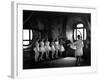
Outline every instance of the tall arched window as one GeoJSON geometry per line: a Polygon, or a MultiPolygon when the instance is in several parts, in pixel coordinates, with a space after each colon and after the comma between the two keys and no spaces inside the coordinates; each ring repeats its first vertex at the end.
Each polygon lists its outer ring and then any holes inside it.
{"type": "Polygon", "coordinates": [[[30,44],[32,40],[32,30],[30,29],[24,29],[23,32],[23,48],[25,48],[30,45],[30,44]]]}
{"type": "Polygon", "coordinates": [[[82,40],[86,40],[86,29],[83,23],[76,23],[78,24],[74,25],[73,31],[74,37],[73,35],[74,40],[78,40],[78,37],[76,36],[80,35],[82,39],[82,40]]]}

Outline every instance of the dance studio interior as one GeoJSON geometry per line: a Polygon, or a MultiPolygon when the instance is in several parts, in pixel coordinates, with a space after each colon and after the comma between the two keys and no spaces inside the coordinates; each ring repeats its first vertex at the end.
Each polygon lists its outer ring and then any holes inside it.
{"type": "Polygon", "coordinates": [[[68,12],[43,11],[39,11],[23,10],[23,48],[23,69],[37,69],[50,68],[54,68],[73,67],[78,67],[91,66],[91,14],[87,13],[68,12]],[[77,60],[76,53],[77,48],[73,43],[79,40],[78,38],[78,34],[81,38],[82,43],[83,41],[83,46],[81,49],[82,54],[80,57],[80,65],[76,65],[77,60]]]}

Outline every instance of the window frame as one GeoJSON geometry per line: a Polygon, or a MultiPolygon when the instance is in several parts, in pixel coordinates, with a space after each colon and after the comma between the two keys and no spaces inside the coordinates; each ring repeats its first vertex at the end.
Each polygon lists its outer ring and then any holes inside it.
{"type": "Polygon", "coordinates": [[[77,41],[77,29],[83,29],[83,40],[82,38],[83,41],[87,39],[84,39],[84,36],[86,27],[84,23],[83,22],[79,22],[73,25],[73,35],[74,33],[75,28],[76,30],[76,40],[74,38],[74,34],[73,37],[74,42],[75,41],[77,41]],[[77,27],[78,24],[83,24],[83,27],[77,27]]]}
{"type": "MultiPolygon", "coordinates": [[[[27,39],[23,39],[23,42],[25,41],[29,41],[29,43],[30,44],[26,45],[23,43],[23,46],[28,46],[30,45],[32,41],[31,36],[31,30],[33,29],[23,29],[23,34],[24,32],[24,30],[28,30],[29,32],[29,40],[27,39]]],[[[23,35],[23,37],[24,37],[24,36],[23,35]]]]}

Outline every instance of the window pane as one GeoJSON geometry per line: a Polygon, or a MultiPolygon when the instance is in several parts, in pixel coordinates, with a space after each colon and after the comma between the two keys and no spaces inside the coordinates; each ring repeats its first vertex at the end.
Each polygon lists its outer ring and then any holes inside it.
{"type": "Polygon", "coordinates": [[[27,48],[29,46],[23,46],[23,48],[27,48]]]}
{"type": "Polygon", "coordinates": [[[74,40],[76,40],[76,29],[74,29],[74,40]]]}
{"type": "Polygon", "coordinates": [[[86,29],[84,29],[84,39],[85,41],[87,36],[86,33],[86,29]]]}
{"type": "Polygon", "coordinates": [[[86,40],[87,35],[86,34],[86,29],[84,28],[80,29],[76,28],[78,29],[74,29],[74,40],[78,40],[78,37],[76,36],[80,35],[82,38],[82,40],[86,40]],[[83,32],[83,30],[84,30],[84,31],[83,32]]]}
{"type": "MultiPolygon", "coordinates": [[[[83,29],[77,29],[77,37],[79,34],[82,38],[83,41],[83,29]]],[[[77,39],[78,41],[78,36],[77,39]]]]}
{"type": "Polygon", "coordinates": [[[77,28],[80,27],[84,27],[84,25],[82,24],[77,24],[77,28]]]}
{"type": "Polygon", "coordinates": [[[29,30],[23,30],[23,40],[29,40],[29,30]]]}
{"type": "Polygon", "coordinates": [[[32,40],[32,30],[30,30],[30,40],[32,40]]]}
{"type": "Polygon", "coordinates": [[[29,45],[29,41],[23,41],[23,45],[29,45]]]}

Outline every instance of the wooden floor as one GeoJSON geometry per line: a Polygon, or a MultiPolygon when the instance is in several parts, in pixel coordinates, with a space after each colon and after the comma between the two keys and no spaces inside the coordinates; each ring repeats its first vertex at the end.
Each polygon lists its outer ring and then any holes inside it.
{"type": "MultiPolygon", "coordinates": [[[[75,62],[76,64],[76,58],[74,57],[65,57],[67,58],[63,58],[52,60],[43,61],[36,63],[35,63],[31,61],[32,62],[28,62],[24,63],[27,65],[24,65],[24,69],[35,69],[48,68],[53,68],[66,67],[76,67],[75,62]]],[[[81,59],[81,63],[80,66],[86,66],[86,64],[85,64],[83,59],[81,59]]]]}

